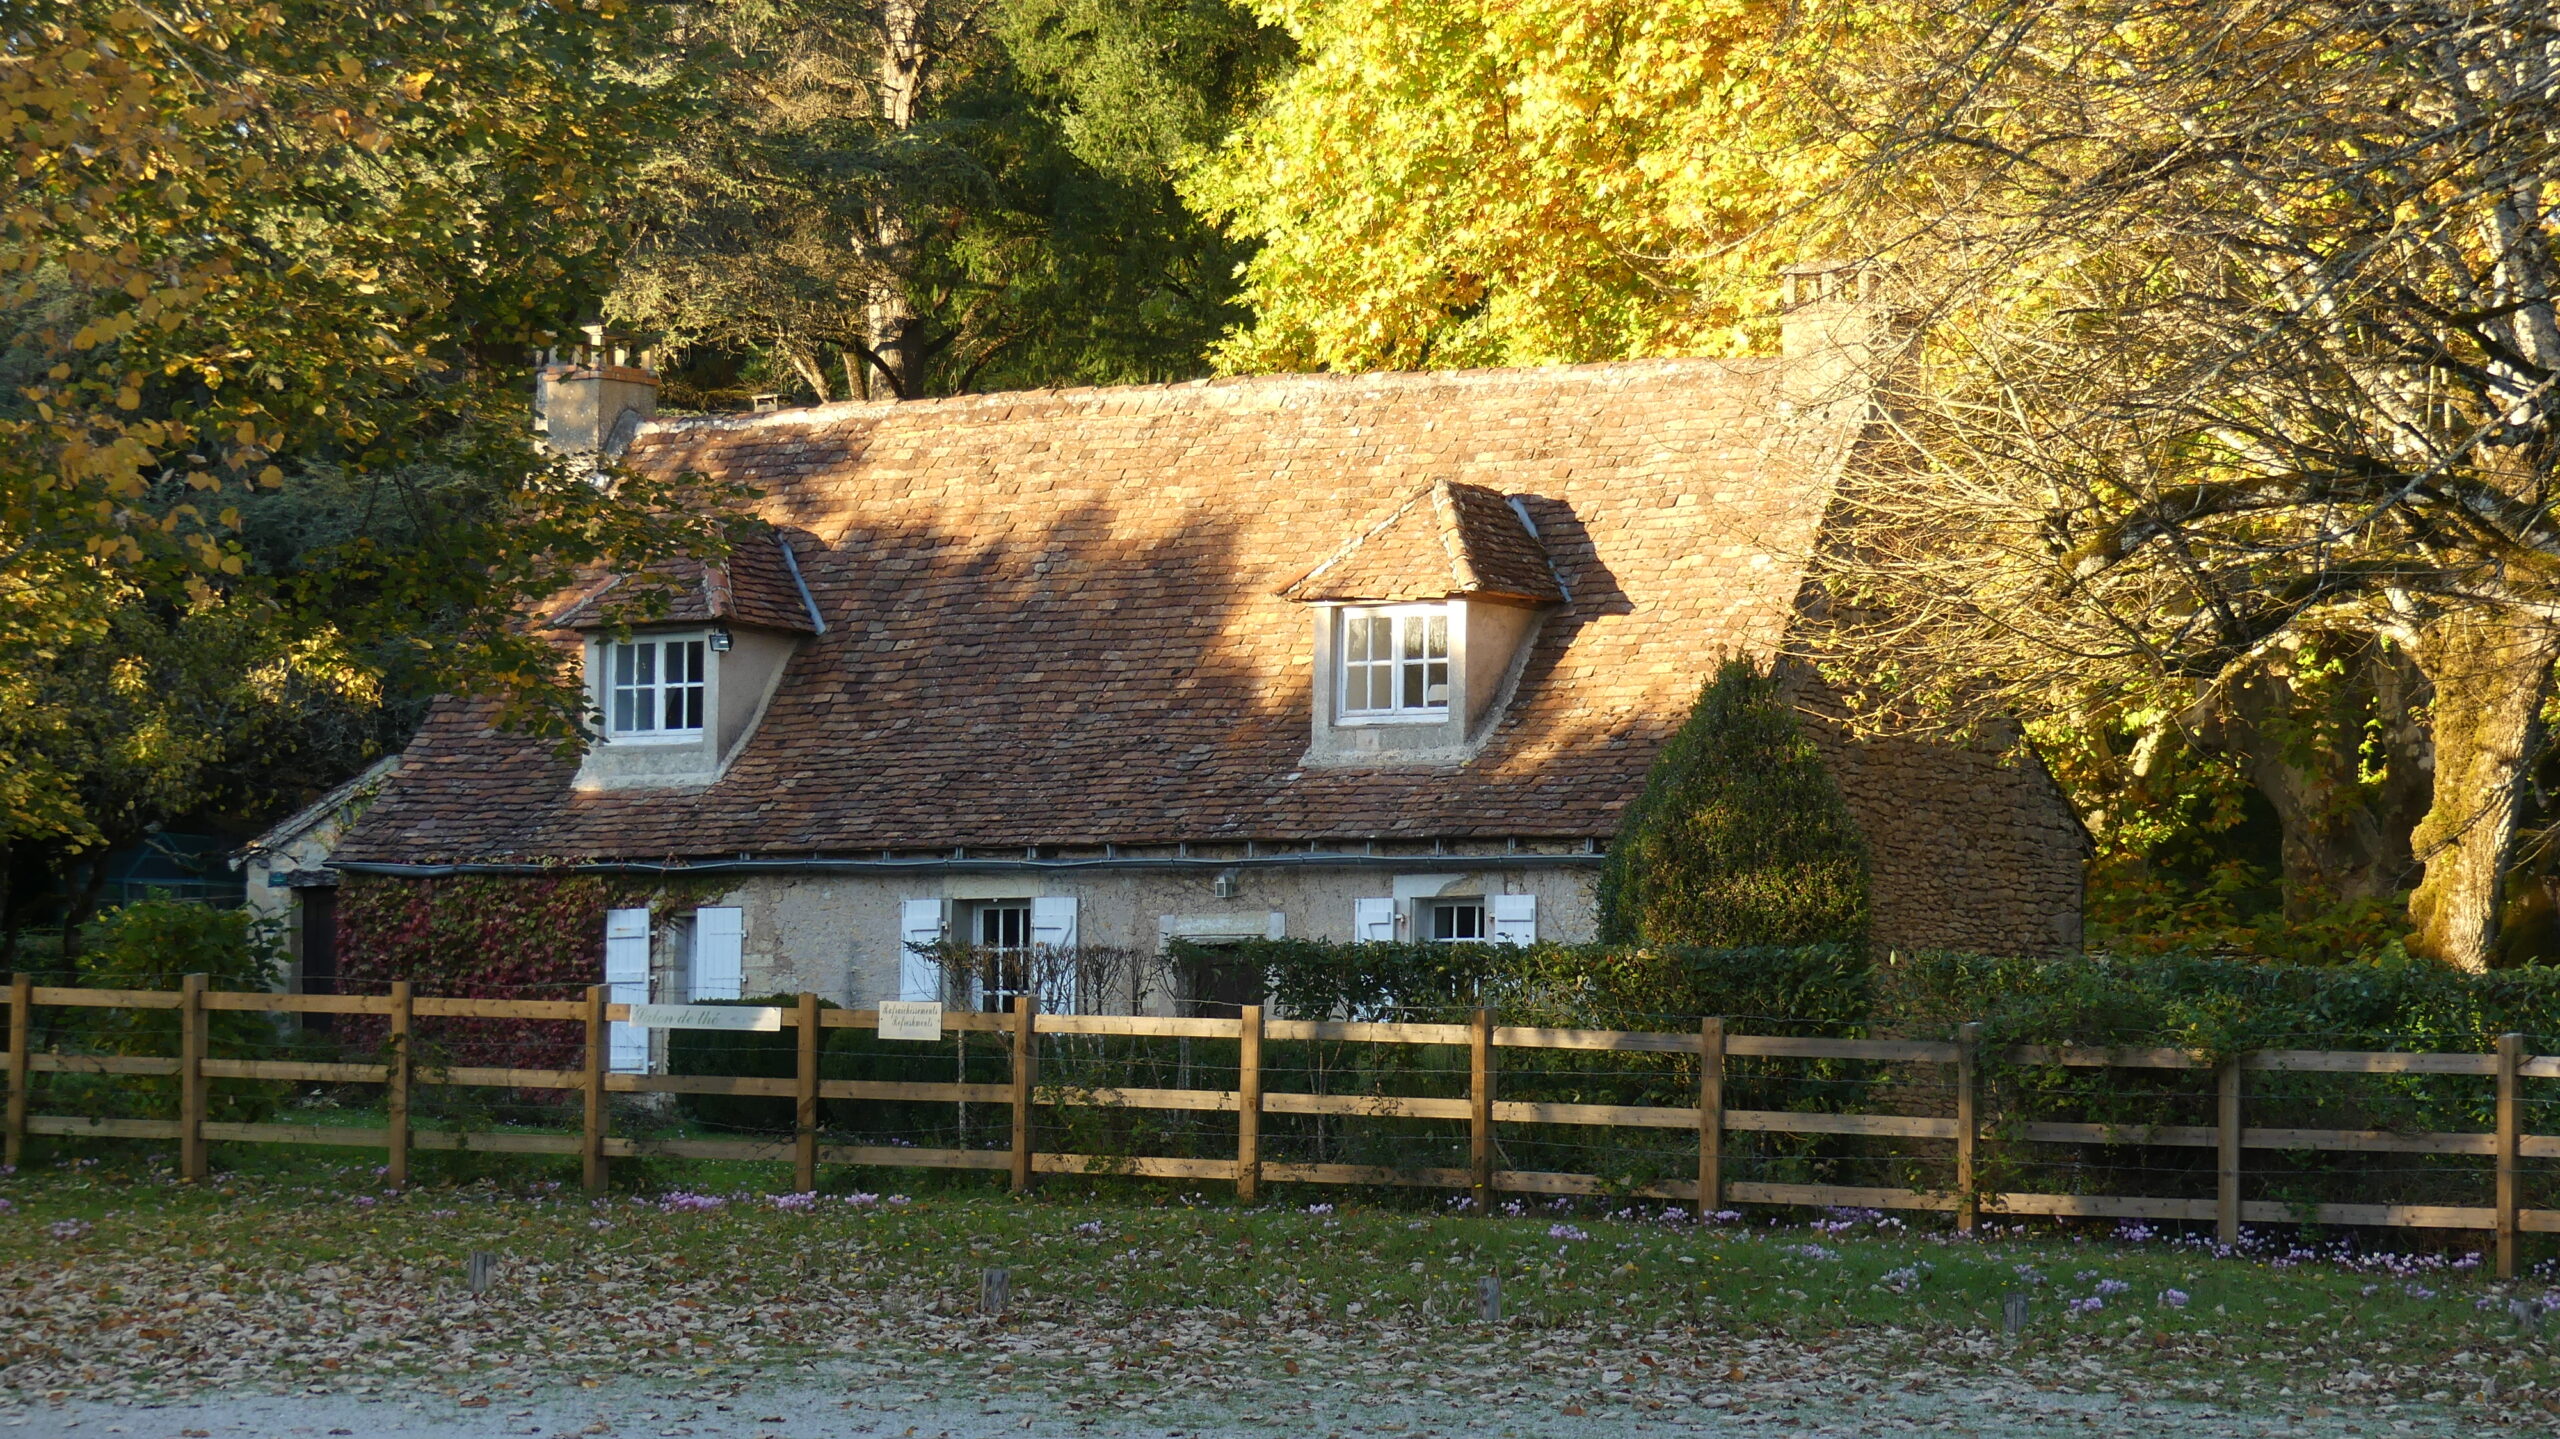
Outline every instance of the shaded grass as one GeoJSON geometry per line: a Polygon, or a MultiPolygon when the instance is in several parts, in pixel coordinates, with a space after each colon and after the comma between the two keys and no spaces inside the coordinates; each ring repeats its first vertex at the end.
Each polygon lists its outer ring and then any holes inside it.
{"type": "MultiPolygon", "coordinates": [[[[744,1190],[773,1166],[687,1164],[676,1192],[586,1201],[565,1167],[523,1163],[503,1178],[383,1193],[370,1163],[273,1162],[202,1185],[180,1184],[148,1159],[128,1154],[0,1178],[0,1295],[66,1263],[151,1254],[174,1266],[213,1264],[245,1291],[289,1295],[313,1265],[342,1265],[450,1294],[474,1249],[498,1252],[510,1265],[618,1285],[681,1287],[688,1306],[755,1314],[813,1288],[880,1314],[966,1315],[984,1268],[1011,1269],[1018,1315],[1064,1320],[1182,1313],[1282,1332],[1389,1325],[1411,1334],[1480,1340],[1477,1282],[1500,1276],[1507,1332],[1717,1336],[1817,1344],[1849,1335],[1964,1368],[2090,1357],[2200,1395],[2282,1385],[2304,1367],[2370,1369],[2376,1392],[2416,1397],[2473,1381],[2479,1362],[2505,1362],[2500,1383],[2550,1386],[2549,1355],[2507,1316],[2505,1288],[2443,1256],[2380,1256],[2283,1244],[2234,1258],[2177,1238],[2124,1243],[2093,1233],[1995,1231],[1974,1239],[1870,1216],[1702,1227],[1647,1211],[1548,1210],[1479,1216],[1326,1192],[1244,1209],[1221,1197],[1052,1192],[1024,1199],[960,1187],[899,1197],[848,1194],[779,1203],[744,1190]],[[2026,1294],[2030,1321],[2014,1343],[1951,1345],[2001,1333],[2003,1301],[2026,1294]]],[[[781,1329],[721,1354],[771,1361],[815,1351],[812,1338],[781,1329]]]]}

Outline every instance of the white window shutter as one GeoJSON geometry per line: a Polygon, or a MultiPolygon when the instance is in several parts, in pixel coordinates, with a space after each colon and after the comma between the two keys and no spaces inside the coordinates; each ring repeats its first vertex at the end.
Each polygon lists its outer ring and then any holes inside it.
{"type": "Polygon", "coordinates": [[[1042,896],[1032,900],[1032,937],[1035,945],[1056,949],[1071,949],[1077,945],[1077,899],[1071,896],[1042,896]]]}
{"type": "Polygon", "coordinates": [[[897,999],[926,1002],[943,1000],[942,973],[937,958],[930,953],[919,953],[919,947],[928,950],[945,939],[949,909],[948,901],[936,898],[901,900],[899,981],[897,999]]]}
{"type": "Polygon", "coordinates": [[[1354,942],[1392,942],[1397,938],[1396,925],[1397,902],[1391,897],[1363,897],[1355,900],[1354,942]]]}
{"type": "Polygon", "coordinates": [[[1526,946],[1536,943],[1536,896],[1528,894],[1497,894],[1489,897],[1491,936],[1494,942],[1505,945],[1526,946]]]}
{"type": "MultiPolygon", "coordinates": [[[[606,915],[605,976],[610,1002],[621,1004],[647,1003],[649,999],[650,957],[650,910],[644,907],[609,909],[606,915]]],[[[608,1028],[608,1067],[621,1074],[647,1071],[650,1044],[645,1028],[615,1021],[608,1028]]]]}
{"type": "Polygon", "coordinates": [[[1078,943],[1078,900],[1071,896],[1040,896],[1032,900],[1032,937],[1035,949],[1033,960],[1040,1009],[1052,1013],[1073,1013],[1078,1009],[1076,983],[1079,968],[1072,954],[1078,943]]]}
{"type": "MultiPolygon", "coordinates": [[[[629,984],[646,985],[649,975],[650,911],[644,907],[609,909],[606,916],[605,971],[604,982],[618,987],[629,984]]],[[[615,1002],[627,1002],[617,993],[615,1002]]]]}
{"type": "Polygon", "coordinates": [[[743,910],[735,907],[707,907],[695,910],[691,1001],[736,1000],[743,995],[743,910]]]}

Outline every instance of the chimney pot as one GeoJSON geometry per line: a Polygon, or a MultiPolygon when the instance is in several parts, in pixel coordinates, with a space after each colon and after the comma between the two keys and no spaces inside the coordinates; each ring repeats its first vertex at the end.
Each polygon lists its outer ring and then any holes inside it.
{"type": "Polygon", "coordinates": [[[1843,420],[1862,417],[1874,382],[1873,369],[1884,357],[1891,338],[1887,317],[1877,295],[1872,265],[1830,262],[1790,266],[1782,271],[1781,355],[1787,362],[1781,392],[1793,403],[1843,420]],[[1829,413],[1843,405],[1855,407],[1857,415],[1829,413]]]}
{"type": "Polygon", "coordinates": [[[562,360],[556,348],[548,350],[534,373],[534,429],[546,447],[558,454],[618,458],[636,436],[641,424],[655,415],[659,388],[658,376],[632,360],[645,358],[645,337],[616,334],[597,322],[579,327],[588,342],[572,348],[573,359],[562,360]]]}

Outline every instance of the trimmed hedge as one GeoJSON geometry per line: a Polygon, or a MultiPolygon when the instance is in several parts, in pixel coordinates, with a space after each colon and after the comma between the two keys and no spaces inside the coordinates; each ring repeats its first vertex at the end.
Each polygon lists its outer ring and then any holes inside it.
{"type": "Polygon", "coordinates": [[[1598,929],[1603,941],[1716,947],[1862,943],[1868,927],[1868,892],[1864,843],[1826,765],[1803,731],[1795,709],[1777,679],[1736,658],[1723,664],[1655,762],[1643,791],[1625,813],[1600,879],[1598,929]]]}
{"type": "MultiPolygon", "coordinates": [[[[1771,1022],[1821,1027],[1860,1022],[1869,1013],[1873,968],[1861,951],[1846,945],[1712,949],[1674,946],[1535,945],[1526,947],[1414,942],[1344,944],[1305,940],[1262,940],[1221,944],[1201,952],[1224,965],[1259,968],[1269,1002],[1288,1013],[1370,1019],[1399,1015],[1453,1016],[1480,1004],[1491,1005],[1513,1022],[1608,1028],[1680,1027],[1705,1013],[1759,1016],[1771,1022]]],[[[1176,940],[1177,959],[1194,948],[1176,940]]]]}
{"type": "Polygon", "coordinates": [[[1513,1022],[1608,1028],[1686,1027],[1705,1014],[1750,1021],[1761,1032],[1865,1030],[1934,1037],[1965,1021],[1981,1021],[1994,1041],[2175,1044],[2216,1051],[2272,1047],[2488,1049],[2506,1031],[2560,1041],[2560,966],[2478,973],[2406,956],[2366,965],[2282,965],[2183,957],[2028,959],[1952,953],[1905,954],[1886,964],[1849,945],[1706,947],[1542,944],[1528,947],[1270,940],[1219,945],[1220,962],[1258,967],[1271,1003],[1288,1013],[1365,1019],[1401,1015],[1449,1016],[1485,1003],[1513,1022]]]}

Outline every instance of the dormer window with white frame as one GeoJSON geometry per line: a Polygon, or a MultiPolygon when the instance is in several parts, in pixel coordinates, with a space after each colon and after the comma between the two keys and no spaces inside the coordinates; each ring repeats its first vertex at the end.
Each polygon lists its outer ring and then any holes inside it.
{"type": "Polygon", "coordinates": [[[706,723],[708,680],[708,640],[700,634],[639,637],[606,645],[605,709],[608,734],[618,741],[689,741],[701,739],[706,723]]]}
{"type": "Polygon", "coordinates": [[[1341,657],[1341,714],[1347,720],[1444,719],[1449,713],[1452,666],[1450,608],[1445,604],[1342,608],[1338,612],[1341,632],[1337,649],[1341,657]]]}
{"type": "Polygon", "coordinates": [[[1531,499],[1443,479],[1415,492],[1279,594],[1309,607],[1313,621],[1310,745],[1300,761],[1312,765],[1440,765],[1464,763],[1491,733],[1526,662],[1544,614],[1570,600],[1531,521],[1531,499]]]}

